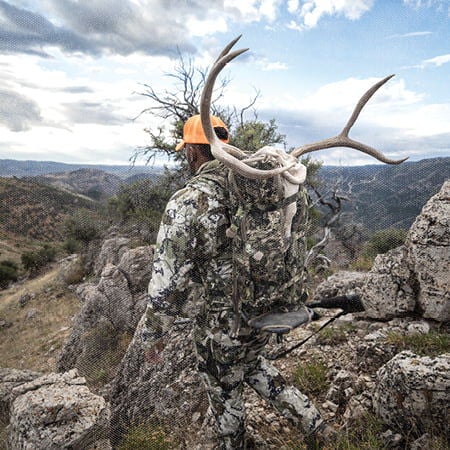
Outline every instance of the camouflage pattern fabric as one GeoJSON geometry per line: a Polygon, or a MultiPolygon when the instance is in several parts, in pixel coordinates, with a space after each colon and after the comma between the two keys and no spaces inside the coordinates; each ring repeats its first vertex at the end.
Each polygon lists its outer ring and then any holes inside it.
{"type": "Polygon", "coordinates": [[[230,226],[227,170],[217,161],[210,161],[201,167],[197,175],[181,190],[174,194],[167,205],[158,234],[153,265],[152,278],[148,288],[149,298],[146,326],[142,339],[150,341],[164,335],[174,317],[180,313],[188,296],[191,283],[201,284],[201,307],[195,319],[194,337],[198,359],[198,368],[206,386],[212,409],[215,415],[219,439],[223,449],[244,449],[244,406],[242,396],[243,382],[247,383],[306,433],[312,432],[322,421],[317,410],[304,395],[295,388],[287,386],[281,376],[264,358],[264,347],[270,335],[252,330],[242,321],[238,336],[232,338],[230,333],[234,322],[232,299],[233,264],[231,239],[226,232],[230,226]]]}

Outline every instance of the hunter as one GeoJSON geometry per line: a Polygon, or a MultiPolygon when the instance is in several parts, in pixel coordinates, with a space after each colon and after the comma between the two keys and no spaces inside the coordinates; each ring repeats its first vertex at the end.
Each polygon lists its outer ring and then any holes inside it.
{"type": "MultiPolygon", "coordinates": [[[[202,286],[201,308],[195,320],[194,337],[199,373],[204,383],[217,427],[217,434],[221,449],[235,450],[246,448],[245,441],[243,387],[245,382],[301,430],[312,447],[317,440],[325,440],[334,435],[334,429],[323,421],[317,409],[308,398],[294,386],[288,386],[276,368],[269,364],[264,357],[265,347],[269,339],[269,333],[256,330],[241,323],[236,337],[231,332],[235,318],[232,306],[232,272],[231,241],[226,232],[230,225],[229,196],[227,192],[227,168],[213,156],[202,126],[200,115],[192,116],[184,125],[183,139],[176,147],[177,152],[184,150],[193,177],[186,186],[171,197],[164,212],[157,239],[151,279],[148,290],[149,301],[144,339],[157,339],[168,330],[186,302],[192,281],[202,286]]],[[[229,138],[227,127],[218,117],[210,116],[211,123],[218,138],[227,144],[229,138]]]]}

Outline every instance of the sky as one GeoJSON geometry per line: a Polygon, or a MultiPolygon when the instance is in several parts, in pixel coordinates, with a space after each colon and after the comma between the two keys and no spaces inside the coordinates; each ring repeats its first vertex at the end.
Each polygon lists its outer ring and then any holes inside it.
{"type": "MultiPolygon", "coordinates": [[[[222,102],[223,106],[243,108],[260,92],[255,107],[259,120],[274,119],[289,148],[337,135],[345,124],[359,98],[372,84],[390,74],[396,75],[375,94],[363,110],[349,135],[396,159],[408,156],[411,161],[450,155],[450,0],[208,0],[18,0],[0,0],[0,159],[37,160],[93,164],[128,164],[135,151],[150,143],[145,129],[163,126],[166,133],[170,133],[170,122],[140,112],[153,105],[144,94],[146,83],[161,93],[178,89],[173,75],[181,54],[196,67],[207,69],[224,46],[235,37],[243,34],[237,46],[251,49],[225,67],[223,75],[229,80],[222,102]]],[[[350,149],[328,149],[313,154],[327,165],[356,165],[378,163],[374,159],[350,149]]]]}

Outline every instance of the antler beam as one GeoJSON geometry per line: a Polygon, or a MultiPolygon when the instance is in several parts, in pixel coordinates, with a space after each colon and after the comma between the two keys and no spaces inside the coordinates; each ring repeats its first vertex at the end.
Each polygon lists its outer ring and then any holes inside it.
{"type": "Polygon", "coordinates": [[[269,178],[280,174],[293,167],[295,163],[291,165],[270,170],[262,170],[251,167],[242,160],[246,155],[243,151],[229,144],[223,142],[218,139],[215,133],[210,120],[210,114],[211,100],[215,81],[218,75],[227,63],[248,50],[248,48],[244,49],[236,50],[230,53],[231,49],[241,37],[240,35],[226,46],[219,55],[210,71],[202,94],[201,101],[200,110],[202,125],[206,136],[211,146],[211,151],[214,157],[240,174],[248,178],[258,179],[269,178]]]}
{"type": "Polygon", "coordinates": [[[336,147],[349,147],[358,150],[371,156],[382,162],[389,164],[399,164],[405,161],[408,157],[398,160],[394,160],[387,157],[382,153],[367,145],[348,137],[349,132],[359,116],[360,113],[366,104],[378,89],[395,75],[389,75],[375,84],[367,91],[363,95],[358,102],[349,120],[341,132],[337,136],[301,146],[293,150],[291,153],[294,157],[299,157],[304,154],[319,150],[336,147]]]}

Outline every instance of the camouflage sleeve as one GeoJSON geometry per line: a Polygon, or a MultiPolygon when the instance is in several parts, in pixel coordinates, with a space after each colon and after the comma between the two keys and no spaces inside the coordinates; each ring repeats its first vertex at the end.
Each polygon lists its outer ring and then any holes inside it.
{"type": "Polygon", "coordinates": [[[190,272],[193,267],[196,248],[196,242],[194,230],[194,223],[196,216],[196,209],[198,193],[194,190],[185,188],[177,192],[169,201],[164,212],[157,238],[152,271],[152,276],[148,290],[150,308],[156,311],[162,311],[169,315],[177,315],[185,302],[187,289],[190,279],[190,272]]]}

